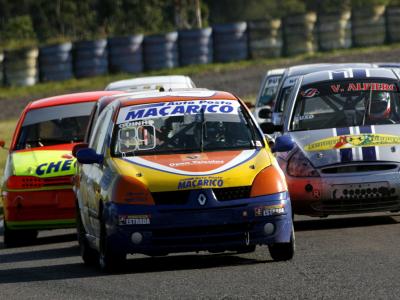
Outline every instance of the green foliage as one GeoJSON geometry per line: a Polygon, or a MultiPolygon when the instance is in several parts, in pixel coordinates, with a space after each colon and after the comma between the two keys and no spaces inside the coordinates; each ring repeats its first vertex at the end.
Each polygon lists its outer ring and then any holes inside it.
{"type": "Polygon", "coordinates": [[[351,0],[351,5],[353,9],[362,8],[367,9],[377,5],[388,5],[390,1],[391,0],[351,0]]]}
{"type": "Polygon", "coordinates": [[[23,15],[10,18],[5,23],[1,31],[1,42],[4,47],[11,48],[15,48],[31,46],[36,44],[36,35],[33,26],[32,21],[29,15],[23,15]]]}
{"type": "Polygon", "coordinates": [[[316,0],[318,1],[312,0],[308,0],[308,7],[322,14],[339,13],[345,11],[347,11],[351,9],[351,0],[316,0]]]}

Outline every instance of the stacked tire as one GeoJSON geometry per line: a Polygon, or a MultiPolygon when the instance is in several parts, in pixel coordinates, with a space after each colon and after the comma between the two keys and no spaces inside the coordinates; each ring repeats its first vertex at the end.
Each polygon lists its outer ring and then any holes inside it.
{"type": "Polygon", "coordinates": [[[400,7],[392,6],[387,8],[386,13],[387,29],[387,33],[389,42],[393,43],[397,43],[400,42],[400,7]]]}
{"type": "Polygon", "coordinates": [[[143,35],[132,35],[132,36],[108,38],[109,58],[109,68],[111,72],[141,73],[144,69],[143,62],[142,46],[143,42],[143,35]]]}
{"type": "Polygon", "coordinates": [[[205,28],[203,29],[199,29],[185,30],[179,31],[178,38],[179,53],[180,65],[183,66],[197,64],[205,64],[212,63],[213,59],[213,53],[212,28],[205,28]]]}
{"type": "Polygon", "coordinates": [[[30,86],[36,84],[38,81],[38,55],[39,51],[38,48],[22,48],[24,49],[12,50],[6,51],[4,57],[4,69],[5,83],[10,86],[30,86]]]}
{"type": "Polygon", "coordinates": [[[309,13],[290,16],[284,19],[284,51],[285,55],[289,56],[306,53],[313,53],[316,49],[315,28],[317,17],[316,13],[310,11],[309,13]]]}
{"type": "Polygon", "coordinates": [[[378,45],[382,45],[385,41],[386,36],[385,13],[385,6],[381,5],[382,6],[376,6],[366,9],[354,9],[352,13],[352,34],[353,42],[354,46],[361,47],[371,46],[378,45]]]}
{"type": "Polygon", "coordinates": [[[144,39],[144,68],[147,70],[156,70],[174,68],[179,65],[178,54],[178,32],[170,32],[170,33],[154,35],[146,36],[144,39]]]}
{"type": "Polygon", "coordinates": [[[214,61],[219,62],[230,62],[235,61],[244,60],[248,58],[248,45],[247,26],[247,22],[240,22],[236,23],[226,24],[217,25],[213,26],[214,58],[214,61]]]}
{"type": "Polygon", "coordinates": [[[90,41],[86,41],[76,42],[74,45],[74,60],[73,58],[74,73],[77,78],[91,77],[106,74],[108,71],[108,60],[107,39],[99,39],[101,40],[90,41]]]}
{"type": "Polygon", "coordinates": [[[65,44],[53,45],[39,48],[39,59],[40,81],[60,81],[69,79],[73,77],[72,58],[72,43],[63,43],[65,44]]]}
{"type": "Polygon", "coordinates": [[[281,19],[271,19],[273,20],[252,21],[248,23],[249,47],[250,55],[252,58],[277,57],[281,56],[282,50],[282,40],[281,19]]]}
{"type": "Polygon", "coordinates": [[[318,35],[319,49],[325,51],[351,47],[352,43],[351,36],[351,11],[345,11],[345,12],[330,14],[323,14],[318,16],[317,31],[318,35]]]}

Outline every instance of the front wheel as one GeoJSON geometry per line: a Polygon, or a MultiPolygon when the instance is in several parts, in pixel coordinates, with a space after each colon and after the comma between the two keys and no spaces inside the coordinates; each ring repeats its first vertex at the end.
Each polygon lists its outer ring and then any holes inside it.
{"type": "Polygon", "coordinates": [[[113,272],[119,270],[123,265],[126,260],[126,254],[113,251],[110,247],[107,237],[105,225],[102,221],[101,223],[100,241],[99,256],[99,265],[102,270],[108,272],[113,272]]]}
{"type": "Polygon", "coordinates": [[[295,251],[295,236],[293,226],[292,228],[290,239],[291,240],[287,243],[276,243],[268,246],[270,254],[273,260],[278,261],[287,261],[292,259],[294,255],[295,251]]]}

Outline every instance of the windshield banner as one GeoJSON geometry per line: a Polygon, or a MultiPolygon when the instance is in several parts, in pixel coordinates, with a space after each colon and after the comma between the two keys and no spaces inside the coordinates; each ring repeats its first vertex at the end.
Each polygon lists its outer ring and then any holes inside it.
{"type": "Polygon", "coordinates": [[[188,115],[195,115],[204,112],[204,114],[238,114],[239,102],[228,100],[197,100],[195,101],[188,101],[170,102],[156,103],[126,107],[121,109],[118,116],[117,124],[139,120],[152,119],[159,117],[179,116],[188,115]]]}

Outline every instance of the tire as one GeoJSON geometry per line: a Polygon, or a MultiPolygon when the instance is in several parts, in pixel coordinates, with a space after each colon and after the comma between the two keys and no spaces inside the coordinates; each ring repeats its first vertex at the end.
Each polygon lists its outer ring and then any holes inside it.
{"type": "Polygon", "coordinates": [[[109,247],[109,243],[107,239],[105,225],[103,221],[101,223],[100,241],[99,254],[99,265],[101,270],[107,272],[114,272],[120,270],[124,264],[126,260],[126,253],[119,253],[115,252],[109,247]]]}
{"type": "Polygon", "coordinates": [[[6,248],[8,248],[26,245],[32,243],[37,238],[38,232],[37,230],[13,230],[9,228],[8,227],[3,217],[4,234],[3,232],[4,238],[4,244],[6,248]]]}
{"type": "Polygon", "coordinates": [[[269,250],[271,256],[274,261],[287,261],[292,259],[294,255],[295,251],[295,236],[293,226],[292,228],[290,240],[288,243],[276,243],[268,246],[269,250]]]}
{"type": "Polygon", "coordinates": [[[79,245],[80,250],[80,254],[85,265],[91,266],[95,266],[98,264],[99,258],[99,253],[95,250],[91,248],[86,238],[86,231],[83,225],[80,213],[78,204],[76,202],[76,216],[77,234],[77,238],[79,245]]]}

